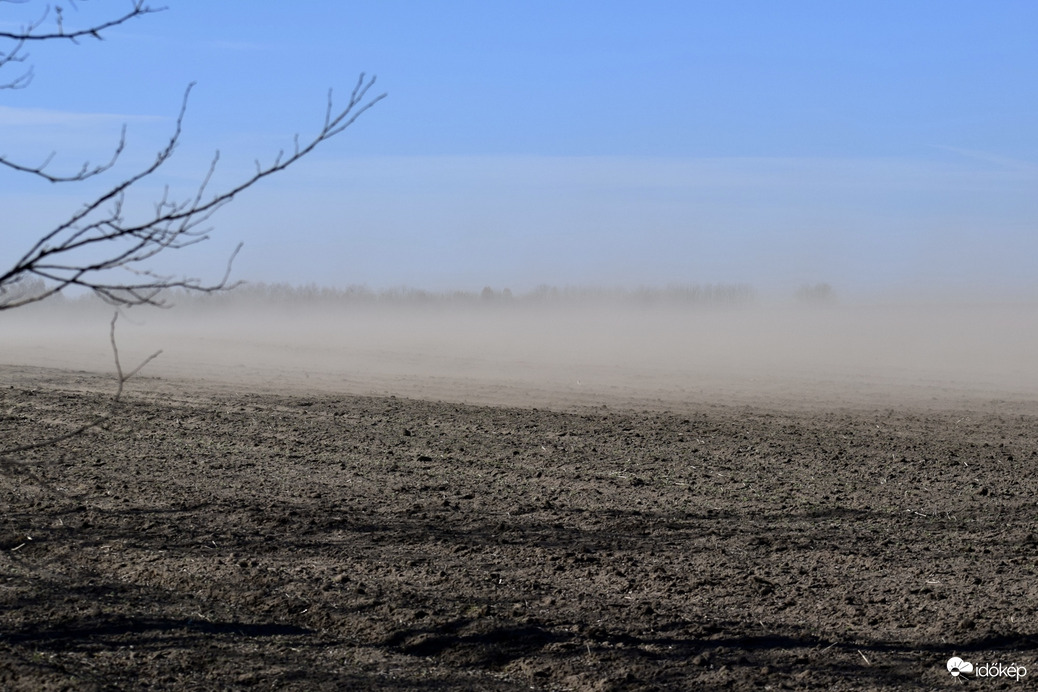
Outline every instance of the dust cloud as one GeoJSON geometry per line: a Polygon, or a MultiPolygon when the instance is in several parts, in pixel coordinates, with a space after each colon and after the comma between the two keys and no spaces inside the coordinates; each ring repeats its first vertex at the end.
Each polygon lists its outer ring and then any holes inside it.
{"type": "MultiPolygon", "coordinates": [[[[1038,397],[1038,308],[1032,304],[949,305],[936,303],[812,304],[749,301],[731,306],[627,300],[516,300],[360,302],[309,301],[266,305],[234,300],[189,300],[170,309],[138,308],[127,311],[118,324],[117,338],[124,367],[131,367],[155,350],[164,350],[133,386],[146,387],[150,377],[200,380],[217,389],[292,393],[385,394],[457,402],[562,408],[590,406],[679,409],[686,404],[779,404],[805,407],[922,405],[929,406],[1029,403],[1038,397]]],[[[0,365],[31,366],[114,373],[108,330],[111,309],[82,300],[61,300],[0,314],[0,365]]]]}

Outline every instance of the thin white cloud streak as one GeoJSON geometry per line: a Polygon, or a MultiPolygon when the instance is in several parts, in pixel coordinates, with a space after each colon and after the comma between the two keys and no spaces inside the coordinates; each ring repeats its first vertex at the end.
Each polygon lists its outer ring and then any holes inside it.
{"type": "MultiPolygon", "coordinates": [[[[80,112],[35,108],[0,107],[0,151],[11,160],[33,162],[55,152],[58,166],[66,155],[100,161],[110,158],[118,144],[122,127],[127,126],[129,150],[121,159],[135,165],[154,157],[155,151],[168,140],[172,118],[161,116],[80,112]],[[138,146],[148,146],[144,160],[137,157],[138,146]],[[158,129],[166,129],[165,137],[161,137],[158,129]]],[[[26,182],[25,176],[12,178],[8,184],[15,185],[26,182]]]]}
{"type": "MultiPolygon", "coordinates": [[[[113,123],[146,122],[168,121],[168,117],[160,116],[73,112],[47,109],[0,106],[0,127],[9,128],[35,128],[48,127],[75,128],[93,128],[100,125],[109,125],[113,123]]],[[[8,131],[4,133],[6,139],[16,139],[16,132],[8,131]]]]}
{"type": "Polygon", "coordinates": [[[213,40],[204,42],[204,45],[217,50],[223,50],[235,52],[250,52],[278,50],[274,44],[268,44],[256,42],[228,40],[213,40]]]}
{"type": "Polygon", "coordinates": [[[1038,164],[1032,162],[987,152],[948,146],[935,146],[934,148],[940,150],[1007,169],[1033,174],[1038,173],[1038,164]]]}

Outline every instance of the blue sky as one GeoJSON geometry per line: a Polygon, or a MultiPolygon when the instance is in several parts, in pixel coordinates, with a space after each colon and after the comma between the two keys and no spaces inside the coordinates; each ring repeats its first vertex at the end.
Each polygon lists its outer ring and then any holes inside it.
{"type": "MultiPolygon", "coordinates": [[[[55,149],[57,169],[104,158],[125,122],[131,146],[115,175],[141,165],[165,142],[187,83],[196,81],[179,155],[130,204],[145,205],[166,184],[184,192],[201,177],[214,150],[222,152],[219,181],[229,183],[319,126],[329,86],[344,100],[361,72],[379,75],[375,93],[390,95],[349,130],[291,170],[258,186],[215,217],[211,242],[170,256],[157,268],[183,274],[217,276],[234,244],[245,242],[234,275],[254,280],[478,290],[486,284],[523,291],[541,283],[640,286],[692,282],[746,282],[782,293],[808,282],[828,281],[849,296],[910,289],[1038,291],[1038,2],[739,2],[193,2],[169,0],[168,10],[111,30],[104,41],[29,46],[36,77],[28,90],[0,91],[0,154],[35,164],[55,149]]],[[[83,201],[87,186],[55,186],[0,171],[2,263],[83,201]]],[[[130,3],[94,0],[65,11],[69,27],[122,10],[130,3]]],[[[9,29],[43,10],[41,3],[0,4],[0,26],[9,29]]]]}

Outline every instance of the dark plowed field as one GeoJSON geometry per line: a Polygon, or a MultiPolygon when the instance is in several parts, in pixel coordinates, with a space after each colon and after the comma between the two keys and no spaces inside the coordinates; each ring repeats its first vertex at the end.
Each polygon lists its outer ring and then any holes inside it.
{"type": "MultiPolygon", "coordinates": [[[[949,657],[1027,667],[1025,677],[970,678],[976,689],[1028,689],[1038,675],[1038,429],[1033,413],[987,406],[975,411],[856,410],[804,411],[690,404],[680,413],[478,407],[402,399],[221,393],[196,384],[136,378],[109,422],[65,442],[15,455],[0,478],[0,686],[4,689],[320,690],[357,689],[587,690],[688,689],[951,689],[960,683],[945,669],[949,657]]],[[[65,432],[109,409],[111,382],[99,377],[51,371],[31,385],[0,370],[0,446],[9,447],[65,432]]]]}

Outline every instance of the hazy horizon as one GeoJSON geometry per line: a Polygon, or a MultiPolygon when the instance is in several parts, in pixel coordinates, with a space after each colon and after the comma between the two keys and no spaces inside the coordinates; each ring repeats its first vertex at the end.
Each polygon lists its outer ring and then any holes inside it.
{"type": "MultiPolygon", "coordinates": [[[[484,305],[601,302],[627,303],[644,306],[659,303],[706,307],[795,307],[930,306],[953,307],[968,306],[1029,305],[1038,303],[1038,289],[1006,288],[996,285],[929,285],[921,283],[872,291],[848,291],[843,286],[824,281],[805,282],[780,289],[752,282],[683,282],[622,284],[618,283],[555,284],[524,282],[513,284],[457,285],[451,288],[439,289],[402,283],[377,287],[359,283],[322,284],[316,281],[296,282],[270,282],[238,279],[231,273],[230,288],[209,292],[200,292],[178,289],[165,291],[159,297],[159,306],[138,306],[135,311],[175,308],[178,304],[201,305],[269,304],[274,308],[278,303],[299,304],[309,301],[354,303],[401,304],[463,303],[484,305]]],[[[114,308],[88,290],[71,287],[41,302],[47,306],[53,303],[94,304],[108,313],[114,308]]],[[[13,296],[18,290],[31,294],[48,284],[36,278],[8,289],[13,296]]],[[[34,309],[42,303],[31,303],[34,309]]]]}
{"type": "MultiPolygon", "coordinates": [[[[139,308],[125,310],[117,328],[120,356],[127,369],[160,348],[163,356],[147,365],[145,376],[192,380],[201,386],[298,394],[314,393],[395,395],[472,403],[565,408],[602,405],[642,408],[678,409],[698,402],[806,407],[987,407],[1038,401],[1038,303],[860,303],[820,300],[699,302],[667,298],[667,294],[608,293],[490,299],[472,291],[459,300],[393,293],[387,300],[310,296],[305,291],[294,295],[234,294],[176,302],[171,309],[139,308]]],[[[109,330],[112,308],[97,301],[56,301],[0,313],[0,359],[5,367],[42,367],[109,373],[113,368],[109,330]]]]}

